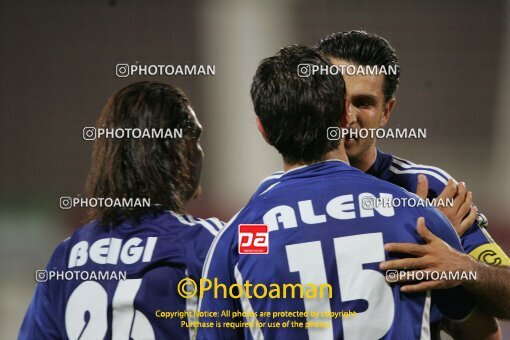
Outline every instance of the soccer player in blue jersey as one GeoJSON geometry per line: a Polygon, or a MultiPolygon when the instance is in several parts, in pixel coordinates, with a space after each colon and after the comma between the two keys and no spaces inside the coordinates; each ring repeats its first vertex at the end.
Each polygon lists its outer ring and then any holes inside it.
{"type": "MultiPolygon", "coordinates": [[[[341,77],[317,73],[301,78],[296,72],[299,64],[329,66],[329,62],[316,51],[302,46],[293,46],[282,49],[276,56],[262,60],[254,77],[251,90],[259,130],[266,141],[282,155],[285,172],[270,186],[263,184],[250,201],[220,232],[211,246],[203,270],[204,289],[199,308],[203,313],[218,313],[218,318],[204,317],[201,322],[216,322],[220,327],[198,329],[198,339],[381,339],[427,339],[430,335],[429,315],[431,304],[431,293],[410,294],[402,293],[399,284],[390,285],[378,266],[381,261],[396,258],[384,251],[384,244],[390,242],[420,243],[420,238],[415,229],[416,220],[423,215],[430,229],[454,249],[462,250],[458,236],[448,220],[436,209],[423,207],[419,208],[387,207],[367,208],[361,203],[366,199],[377,197],[409,198],[417,197],[395,185],[368,175],[349,165],[342,141],[322,138],[328,126],[337,126],[345,118],[344,83],[341,77]],[[262,229],[250,234],[247,228],[263,228],[267,226],[268,234],[262,229]]],[[[456,331],[481,339],[496,339],[500,337],[496,321],[477,312],[463,288],[458,288],[434,292],[436,305],[451,319],[459,321],[456,331]]]]}
{"type": "Polygon", "coordinates": [[[90,210],[90,220],[56,248],[46,268],[48,281],[37,283],[35,294],[26,314],[19,335],[19,339],[190,339],[192,328],[181,327],[181,322],[195,316],[191,313],[168,319],[159,318],[171,312],[196,311],[197,299],[184,299],[177,294],[177,283],[185,277],[199,279],[208,248],[222,225],[217,219],[199,219],[186,214],[184,205],[198,194],[203,155],[199,142],[201,127],[184,93],[178,89],[166,84],[146,81],[132,84],[123,88],[112,96],[99,117],[96,127],[106,129],[161,129],[181,132],[182,138],[176,133],[173,138],[101,138],[95,140],[91,167],[87,182],[88,198],[150,199],[151,206],[141,207],[95,207],[90,210]],[[83,273],[66,280],[74,272],[83,273]],[[80,277],[97,277],[91,280],[84,280],[80,277]]]}
{"type": "MultiPolygon", "coordinates": [[[[486,229],[488,220],[480,213],[475,223],[470,223],[474,219],[475,209],[468,210],[465,205],[458,215],[450,218],[461,238],[464,252],[476,260],[484,262],[493,267],[472,260],[467,256],[443,248],[441,242],[436,242],[421,250],[420,255],[410,252],[409,247],[398,247],[398,251],[403,251],[422,258],[390,263],[396,268],[440,270],[472,270],[478,273],[477,280],[462,282],[476,297],[479,305],[484,308],[484,312],[503,318],[510,318],[510,271],[503,267],[510,265],[509,258],[490,236],[486,229]],[[432,257],[438,259],[440,263],[427,261],[432,257]],[[427,259],[423,259],[425,255],[429,255],[427,259]]],[[[351,165],[378,178],[388,181],[415,193],[419,183],[418,173],[428,184],[428,198],[435,198],[444,191],[456,194],[456,199],[471,201],[471,193],[467,192],[464,183],[456,184],[448,173],[439,168],[411,162],[384,152],[376,148],[376,140],[372,138],[346,139],[345,146],[351,165]]],[[[344,75],[348,99],[354,108],[347,117],[345,127],[356,129],[384,127],[388,121],[396,102],[395,94],[399,80],[399,72],[382,75],[344,75]]],[[[398,65],[398,60],[395,51],[386,40],[376,35],[360,31],[352,31],[333,34],[322,39],[318,46],[319,50],[327,56],[335,65],[383,65],[387,67],[398,65]]],[[[461,283],[461,282],[421,282],[402,289],[406,291],[421,291],[432,288],[439,288],[461,283]]],[[[388,245],[389,249],[395,245],[388,245]]]]}

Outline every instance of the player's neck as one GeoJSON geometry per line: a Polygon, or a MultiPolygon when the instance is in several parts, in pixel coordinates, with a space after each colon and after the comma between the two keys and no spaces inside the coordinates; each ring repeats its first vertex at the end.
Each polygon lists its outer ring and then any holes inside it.
{"type": "MultiPolygon", "coordinates": [[[[334,160],[339,160],[349,164],[349,160],[346,153],[344,147],[342,142],[338,148],[327,153],[326,154],[321,161],[334,160]]],[[[283,168],[285,172],[296,168],[312,164],[315,164],[313,163],[302,163],[290,164],[288,163],[284,160],[283,168]]]]}
{"type": "Polygon", "coordinates": [[[377,150],[374,144],[369,149],[364,152],[360,157],[355,158],[351,158],[350,161],[351,166],[352,166],[364,172],[368,171],[372,166],[375,162],[377,157],[377,150]]]}

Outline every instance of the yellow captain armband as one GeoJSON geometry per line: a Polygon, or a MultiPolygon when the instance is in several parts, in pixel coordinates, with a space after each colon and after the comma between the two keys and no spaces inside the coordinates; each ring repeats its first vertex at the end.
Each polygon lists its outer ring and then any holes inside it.
{"type": "Polygon", "coordinates": [[[484,244],[478,247],[469,253],[469,255],[478,261],[485,263],[492,266],[510,266],[510,259],[497,243],[490,243],[484,244]]]}

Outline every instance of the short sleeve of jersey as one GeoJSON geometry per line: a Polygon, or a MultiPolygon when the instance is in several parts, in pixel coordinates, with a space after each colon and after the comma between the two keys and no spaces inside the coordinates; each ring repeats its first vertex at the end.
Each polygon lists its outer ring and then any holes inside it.
{"type": "MultiPolygon", "coordinates": [[[[452,320],[462,320],[469,316],[476,306],[474,300],[464,288],[459,286],[452,289],[438,290],[433,290],[432,293],[433,300],[436,302],[439,309],[445,316],[452,320]]],[[[446,219],[444,215],[435,209],[431,208],[425,210],[424,216],[425,218],[425,223],[431,232],[442,239],[453,248],[463,253],[463,250],[459,238],[450,222],[446,219]]]]}
{"type": "Polygon", "coordinates": [[[478,247],[488,243],[492,243],[492,240],[488,233],[484,228],[479,226],[476,220],[473,225],[463,234],[461,238],[463,247],[466,253],[468,254],[478,247]]]}
{"type": "MultiPolygon", "coordinates": [[[[50,281],[38,283],[33,297],[25,316],[17,339],[61,339],[61,333],[58,327],[53,310],[52,301],[55,297],[51,293],[50,281]]],[[[55,250],[45,270],[53,270],[56,268],[63,268],[62,259],[64,259],[64,241],[55,250]]]]}

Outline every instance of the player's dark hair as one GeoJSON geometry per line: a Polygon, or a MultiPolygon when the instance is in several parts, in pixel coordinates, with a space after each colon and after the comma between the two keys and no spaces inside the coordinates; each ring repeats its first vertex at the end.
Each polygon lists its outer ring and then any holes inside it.
{"type": "Polygon", "coordinates": [[[142,131],[156,129],[168,129],[175,133],[172,138],[98,138],[94,143],[91,166],[86,185],[87,196],[91,198],[150,199],[151,206],[138,208],[126,207],[96,207],[89,210],[89,219],[96,219],[104,226],[116,225],[124,219],[139,221],[142,216],[150,212],[169,210],[183,213],[185,203],[195,195],[199,185],[202,155],[198,145],[198,138],[201,132],[201,127],[191,111],[189,101],[181,90],[163,83],[144,81],[131,84],[118,91],[108,101],[97,122],[96,127],[106,129],[137,128],[142,131]],[[182,138],[179,137],[177,129],[182,129],[182,138]]]}
{"type": "Polygon", "coordinates": [[[328,140],[327,135],[327,127],[339,127],[345,111],[344,103],[345,89],[343,78],[339,75],[330,75],[326,73],[316,72],[306,77],[303,76],[307,68],[298,71],[299,64],[306,64],[327,67],[331,66],[328,60],[317,51],[304,46],[294,45],[281,49],[275,56],[264,59],[259,66],[254,76],[251,88],[251,95],[255,112],[259,118],[265,131],[268,142],[278,150],[288,164],[307,164],[323,160],[325,154],[339,146],[339,140],[328,140]]]}
{"type": "Polygon", "coordinates": [[[397,73],[390,72],[384,75],[384,96],[386,102],[394,97],[396,91],[399,83],[400,70],[396,53],[394,49],[387,40],[377,35],[361,31],[354,30],[352,31],[334,33],[322,39],[317,47],[321,52],[330,57],[341,59],[360,65],[372,66],[375,65],[389,67],[396,67],[397,73]]]}

